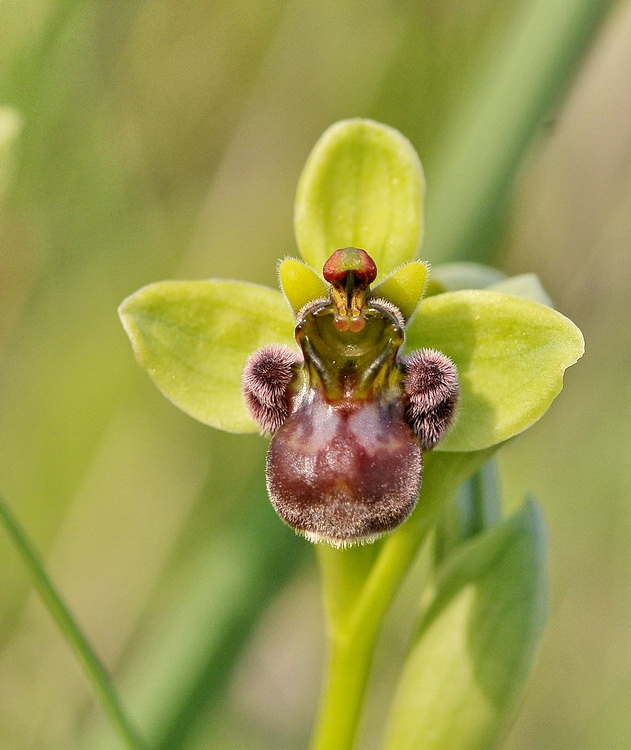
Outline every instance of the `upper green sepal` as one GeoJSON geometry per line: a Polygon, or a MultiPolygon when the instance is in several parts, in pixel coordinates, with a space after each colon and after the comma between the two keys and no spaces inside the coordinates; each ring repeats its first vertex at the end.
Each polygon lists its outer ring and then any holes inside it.
{"type": "Polygon", "coordinates": [[[441,294],[425,299],[406,330],[407,349],[435,348],[449,356],[457,366],[461,393],[455,425],[436,450],[459,451],[479,450],[501,442],[523,431],[542,416],[561,389],[564,370],[580,358],[584,350],[584,341],[580,330],[568,319],[556,311],[539,303],[490,290],[468,290],[441,294]]]}
{"type": "Polygon", "coordinates": [[[209,280],[160,282],[144,287],[122,302],[119,313],[138,360],[164,395],[176,405],[193,417],[214,427],[232,432],[258,432],[242,400],[240,379],[248,355],[263,345],[277,343],[295,347],[293,335],[294,321],[285,300],[280,292],[253,284],[234,281],[209,280]]]}
{"type": "Polygon", "coordinates": [[[415,149],[401,133],[385,125],[370,120],[355,119],[337,122],[324,133],[309,156],[298,185],[295,207],[295,232],[301,256],[318,271],[337,248],[354,247],[366,250],[375,261],[381,277],[416,256],[422,236],[425,183],[422,167],[415,149]]]}
{"type": "Polygon", "coordinates": [[[545,535],[541,518],[535,503],[530,501],[513,517],[457,548],[439,571],[434,598],[426,609],[396,691],[386,729],[385,750],[488,750],[495,747],[515,711],[531,670],[546,615],[545,535]]]}

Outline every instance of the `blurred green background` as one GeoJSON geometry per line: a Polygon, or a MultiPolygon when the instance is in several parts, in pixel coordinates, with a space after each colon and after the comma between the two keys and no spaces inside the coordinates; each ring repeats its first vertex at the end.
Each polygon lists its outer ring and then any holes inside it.
{"type": "MultiPolygon", "coordinates": [[[[423,0],[232,2],[5,0],[0,6],[0,104],[18,109],[23,125],[12,159],[6,158],[0,218],[0,489],[45,556],[53,577],[117,681],[140,726],[163,747],[287,750],[304,746],[318,695],[323,642],[318,584],[312,549],[278,521],[264,495],[264,439],[221,434],[194,422],[164,400],[137,365],[115,311],[120,301],[140,286],[164,278],[234,277],[274,286],[276,258],[296,253],[291,220],[295,186],[306,157],[321,132],[336,119],[369,116],[398,128],[413,141],[426,167],[430,210],[424,256],[432,262],[472,259],[494,262],[508,273],[537,272],[560,309],[584,330],[588,354],[566,376],[566,389],[543,420],[499,454],[507,509],[513,509],[530,490],[540,497],[549,524],[551,599],[549,623],[530,690],[504,747],[514,750],[622,750],[631,747],[631,481],[629,469],[631,381],[631,3],[611,6],[561,100],[536,122],[519,170],[488,208],[483,228],[469,246],[445,246],[431,222],[450,215],[440,172],[478,103],[484,106],[484,80],[501,61],[527,0],[423,0]]],[[[19,750],[119,747],[72,655],[31,588],[21,564],[0,530],[0,749],[19,750]]],[[[386,708],[394,664],[381,654],[363,749],[377,747],[373,732],[386,708]]],[[[396,654],[404,647],[411,604],[419,593],[408,589],[388,623],[384,641],[396,654]]]]}

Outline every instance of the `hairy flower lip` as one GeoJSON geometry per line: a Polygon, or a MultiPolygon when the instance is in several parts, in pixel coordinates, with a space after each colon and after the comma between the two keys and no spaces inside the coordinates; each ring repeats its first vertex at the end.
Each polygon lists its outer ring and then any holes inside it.
{"type": "Polygon", "coordinates": [[[296,530],[297,533],[302,536],[308,541],[314,544],[327,544],[337,549],[348,549],[355,546],[359,546],[371,544],[384,536],[388,531],[368,534],[362,537],[357,537],[352,539],[340,537],[328,537],[314,531],[302,530],[296,530]]]}
{"type": "Polygon", "coordinates": [[[416,504],[422,476],[422,457],[419,445],[411,429],[405,422],[402,405],[398,399],[372,398],[361,403],[343,402],[331,405],[319,390],[311,389],[308,397],[294,404],[292,413],[274,436],[268,451],[266,477],[271,502],[281,518],[299,533],[315,541],[324,541],[336,547],[368,542],[397,527],[408,517],[416,504]]]}

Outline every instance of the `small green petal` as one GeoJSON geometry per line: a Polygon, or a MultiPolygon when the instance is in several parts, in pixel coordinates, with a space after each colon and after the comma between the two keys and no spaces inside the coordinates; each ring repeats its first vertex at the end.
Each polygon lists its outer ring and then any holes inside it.
{"type": "Polygon", "coordinates": [[[256,432],[257,428],[248,414],[241,395],[241,375],[248,355],[257,348],[273,342],[295,347],[293,336],[294,320],[281,293],[258,285],[235,281],[209,280],[189,282],[183,281],[159,282],[143,288],[126,299],[119,308],[119,313],[138,360],[164,395],[182,410],[202,422],[230,432],[256,432]]]}
{"type": "Polygon", "coordinates": [[[469,290],[442,294],[426,299],[406,330],[408,350],[426,347],[438,349],[452,358],[458,369],[461,395],[455,426],[436,450],[459,451],[479,450],[503,441],[526,429],[542,416],[561,389],[564,370],[580,358],[585,350],[581,331],[566,317],[544,305],[517,297],[487,290],[469,290]]]}
{"type": "Polygon", "coordinates": [[[428,266],[424,261],[413,261],[402,266],[394,271],[372,290],[374,296],[384,298],[397,306],[406,320],[410,319],[421,301],[427,284],[428,266]]]}
{"type": "Polygon", "coordinates": [[[287,258],[279,264],[278,269],[280,284],[285,295],[295,314],[306,304],[312,300],[327,296],[328,292],[326,284],[314,270],[298,259],[292,258],[287,258]]]}
{"type": "Polygon", "coordinates": [[[295,207],[295,232],[301,255],[310,265],[319,270],[336,249],[352,246],[366,250],[374,260],[381,276],[415,257],[421,241],[425,183],[421,164],[414,148],[404,136],[392,128],[370,120],[355,119],[336,123],[323,134],[310,155],[299,181],[295,207]]]}
{"type": "Polygon", "coordinates": [[[516,709],[530,673],[545,620],[546,601],[544,529],[536,505],[529,501],[516,515],[459,548],[447,561],[438,578],[436,596],[424,615],[419,632],[404,668],[387,726],[384,750],[486,750],[495,747],[516,709]]]}

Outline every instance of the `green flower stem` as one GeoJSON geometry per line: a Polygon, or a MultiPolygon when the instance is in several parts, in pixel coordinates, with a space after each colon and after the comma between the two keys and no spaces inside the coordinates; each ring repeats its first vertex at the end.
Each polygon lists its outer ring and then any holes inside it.
{"type": "Polygon", "coordinates": [[[83,634],[45,571],[42,561],[19,523],[1,497],[0,500],[0,517],[10,538],[32,577],[35,587],[66,640],[75,653],[95,691],[103,709],[125,745],[130,750],[144,750],[146,746],[126,714],[124,708],[105,668],[83,634]]]}
{"type": "Polygon", "coordinates": [[[312,745],[312,750],[347,750],[352,748],[360,716],[372,659],[373,638],[366,637],[354,638],[354,633],[349,633],[346,638],[336,637],[331,638],[324,698],[321,708],[317,729],[314,735],[312,745]]]}
{"type": "Polygon", "coordinates": [[[424,485],[418,507],[409,520],[378,546],[340,550],[323,545],[318,550],[323,582],[329,637],[329,662],[318,721],[312,744],[312,750],[351,750],[356,735],[378,632],[385,613],[427,535],[443,502],[461,482],[479,468],[494,452],[495,448],[469,453],[431,453],[426,458],[424,485]]]}

